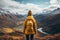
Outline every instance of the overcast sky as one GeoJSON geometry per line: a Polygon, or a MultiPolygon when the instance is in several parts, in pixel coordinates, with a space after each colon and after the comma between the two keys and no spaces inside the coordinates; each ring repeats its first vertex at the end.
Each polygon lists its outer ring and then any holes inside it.
{"type": "Polygon", "coordinates": [[[27,14],[28,10],[31,10],[33,14],[40,13],[42,13],[44,9],[53,10],[53,9],[49,7],[53,6],[56,7],[60,7],[60,0],[0,0],[0,8],[7,9],[8,10],[12,13],[16,13],[16,12],[20,14],[27,14]]]}

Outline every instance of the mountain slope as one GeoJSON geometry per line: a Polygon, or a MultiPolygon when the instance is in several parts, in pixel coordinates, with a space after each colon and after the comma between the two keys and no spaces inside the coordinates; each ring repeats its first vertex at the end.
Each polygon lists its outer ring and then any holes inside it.
{"type": "Polygon", "coordinates": [[[35,18],[36,19],[38,24],[38,28],[43,27],[43,31],[51,34],[60,33],[60,8],[58,8],[54,10],[49,13],[36,15],[35,18]]]}
{"type": "MultiPolygon", "coordinates": [[[[20,18],[13,14],[1,14],[0,17],[0,26],[3,27],[7,27],[5,26],[12,27],[16,27],[18,22],[22,21],[23,19],[22,20],[23,16],[20,17],[20,18]]],[[[19,14],[18,16],[20,16],[19,14]]]]}

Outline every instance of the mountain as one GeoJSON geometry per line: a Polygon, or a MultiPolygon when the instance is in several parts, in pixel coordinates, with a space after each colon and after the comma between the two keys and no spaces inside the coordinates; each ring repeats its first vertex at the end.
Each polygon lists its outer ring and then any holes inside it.
{"type": "MultiPolygon", "coordinates": [[[[37,25],[39,29],[40,27],[43,27],[43,31],[47,32],[47,33],[52,33],[51,29],[54,29],[55,31],[58,30],[59,27],[57,27],[58,25],[60,26],[59,24],[60,24],[60,18],[59,17],[60,17],[60,8],[57,8],[57,9],[50,11],[50,10],[43,10],[47,12],[42,12],[41,14],[34,14],[33,16],[34,16],[35,19],[36,19],[37,22],[37,25]],[[58,28],[55,30],[54,28],[55,26],[58,28]],[[54,27],[51,26],[54,26],[54,27]],[[46,30],[45,30],[46,29],[46,30]],[[48,31],[47,31],[48,30],[48,31]]],[[[14,14],[14,13],[12,13],[9,10],[0,8],[0,27],[11,27],[12,29],[13,27],[19,27],[19,26],[21,27],[22,24],[26,16],[26,15],[19,15],[19,14],[14,14]]],[[[53,33],[56,33],[56,32],[53,32],[53,33]]],[[[60,32],[60,31],[59,32],[60,32]]],[[[58,32],[57,33],[58,33],[58,32]]]]}
{"type": "Polygon", "coordinates": [[[49,13],[48,12],[45,14],[34,15],[35,18],[37,22],[38,28],[42,27],[43,29],[42,28],[43,31],[48,33],[51,34],[60,33],[60,8],[58,8],[54,10],[49,13]]]}
{"type": "Polygon", "coordinates": [[[60,12],[60,8],[57,8],[50,12],[52,15],[57,14],[59,14],[60,12]]]}
{"type": "Polygon", "coordinates": [[[21,15],[9,14],[2,13],[1,12],[0,19],[0,27],[17,27],[17,25],[19,25],[21,21],[25,20],[23,19],[24,17],[25,16],[21,15]]]}
{"type": "Polygon", "coordinates": [[[49,17],[46,19],[42,21],[41,20],[42,24],[44,24],[43,31],[47,32],[48,33],[54,34],[55,33],[60,33],[60,14],[59,14],[49,17]]]}

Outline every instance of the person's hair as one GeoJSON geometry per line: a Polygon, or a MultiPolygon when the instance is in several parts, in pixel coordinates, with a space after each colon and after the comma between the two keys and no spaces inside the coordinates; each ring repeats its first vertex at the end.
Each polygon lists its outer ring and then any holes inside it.
{"type": "Polygon", "coordinates": [[[31,16],[32,14],[31,9],[30,11],[29,9],[28,14],[27,16],[31,16]]]}

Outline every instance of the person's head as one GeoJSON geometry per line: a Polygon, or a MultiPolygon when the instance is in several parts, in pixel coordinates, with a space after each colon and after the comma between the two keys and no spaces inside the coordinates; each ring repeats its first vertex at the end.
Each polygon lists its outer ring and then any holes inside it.
{"type": "Polygon", "coordinates": [[[28,11],[28,16],[31,16],[32,14],[31,10],[28,11]]]}

